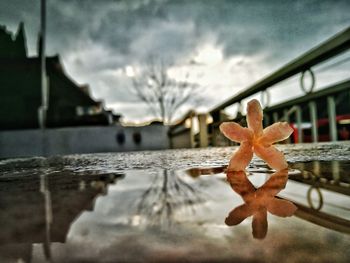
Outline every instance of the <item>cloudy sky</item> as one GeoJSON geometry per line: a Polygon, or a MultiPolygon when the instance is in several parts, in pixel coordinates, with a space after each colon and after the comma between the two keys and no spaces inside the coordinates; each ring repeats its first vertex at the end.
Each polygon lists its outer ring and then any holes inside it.
{"type": "MultiPolygon", "coordinates": [[[[107,107],[124,115],[125,119],[135,121],[149,118],[150,114],[131,92],[131,81],[127,74],[127,69],[140,69],[149,62],[150,58],[173,62],[169,72],[176,78],[181,78],[185,72],[189,72],[191,81],[201,85],[202,103],[198,106],[199,111],[209,109],[260,79],[306,51],[350,25],[350,2],[346,0],[342,1],[302,0],[287,1],[273,0],[251,0],[247,1],[221,0],[47,0],[48,7],[47,38],[47,51],[49,55],[59,54],[67,73],[80,84],[88,83],[94,98],[104,100],[107,107]]],[[[40,20],[40,0],[0,0],[0,24],[6,25],[10,31],[15,32],[20,21],[24,21],[26,30],[30,55],[36,55],[36,43],[40,20]]],[[[280,98],[284,92],[276,92],[275,97],[280,98]]]]}

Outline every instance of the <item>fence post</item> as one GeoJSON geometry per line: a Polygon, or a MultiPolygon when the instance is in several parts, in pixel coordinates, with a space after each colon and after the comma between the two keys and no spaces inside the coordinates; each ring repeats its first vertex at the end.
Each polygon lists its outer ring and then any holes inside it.
{"type": "MultiPolygon", "coordinates": [[[[283,111],[284,121],[286,121],[289,125],[290,123],[289,113],[288,109],[286,109],[283,111]]],[[[287,143],[291,143],[291,139],[289,136],[286,140],[287,143]]]]}
{"type": "Polygon", "coordinates": [[[194,115],[191,113],[189,117],[190,123],[190,144],[191,148],[195,148],[195,136],[194,125],[193,121],[194,115]]]}
{"type": "Polygon", "coordinates": [[[328,116],[329,124],[330,140],[333,141],[337,141],[337,133],[336,114],[336,106],[335,101],[333,96],[330,96],[326,98],[328,99],[327,100],[328,116]]]}
{"type": "Polygon", "coordinates": [[[302,143],[303,141],[303,137],[302,120],[302,110],[300,106],[295,106],[296,114],[296,118],[298,129],[298,143],[302,143]]]}
{"type": "Polygon", "coordinates": [[[308,107],[309,105],[310,117],[312,128],[312,141],[314,142],[318,142],[318,135],[317,118],[317,106],[315,102],[316,101],[312,101],[308,103],[308,107]]]}
{"type": "Polygon", "coordinates": [[[202,147],[208,147],[208,137],[207,120],[207,114],[200,114],[198,115],[199,127],[199,146],[202,147]]]}

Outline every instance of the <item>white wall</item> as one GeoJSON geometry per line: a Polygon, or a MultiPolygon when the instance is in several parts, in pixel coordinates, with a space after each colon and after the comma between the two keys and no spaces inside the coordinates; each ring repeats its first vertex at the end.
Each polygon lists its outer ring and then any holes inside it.
{"type": "MultiPolygon", "coordinates": [[[[168,127],[158,124],[154,124],[149,126],[137,127],[107,126],[83,127],[77,127],[50,129],[44,131],[38,130],[28,130],[0,131],[0,158],[14,157],[35,156],[39,155],[43,156],[78,153],[110,152],[127,151],[150,150],[169,149],[168,127]],[[138,132],[141,136],[141,140],[139,144],[134,141],[133,135],[138,132]],[[118,143],[117,134],[124,134],[125,139],[123,143],[118,143]]],[[[123,135],[119,135],[120,139],[123,135]]]]}

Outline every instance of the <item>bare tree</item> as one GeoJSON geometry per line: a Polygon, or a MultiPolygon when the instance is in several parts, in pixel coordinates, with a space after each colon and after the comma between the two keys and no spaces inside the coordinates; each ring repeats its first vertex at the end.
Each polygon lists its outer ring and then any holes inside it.
{"type": "Polygon", "coordinates": [[[139,99],[147,104],[152,114],[166,124],[170,124],[174,119],[180,108],[187,103],[198,104],[198,91],[199,85],[189,82],[189,72],[184,76],[184,80],[180,81],[170,77],[168,71],[169,67],[162,62],[158,63],[151,63],[141,72],[132,78],[133,84],[133,89],[136,95],[139,99]]]}

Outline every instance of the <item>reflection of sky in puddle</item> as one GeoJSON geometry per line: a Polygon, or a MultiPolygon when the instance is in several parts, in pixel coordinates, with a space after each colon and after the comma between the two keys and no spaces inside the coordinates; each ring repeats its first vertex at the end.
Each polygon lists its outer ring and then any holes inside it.
{"type": "MultiPolygon", "coordinates": [[[[300,172],[301,164],[292,164],[287,185],[278,195],[296,203],[299,208],[295,216],[286,219],[268,214],[269,230],[265,240],[255,241],[251,235],[251,217],[234,227],[228,227],[225,223],[225,218],[232,209],[243,204],[242,198],[232,190],[226,180],[223,167],[209,168],[194,168],[184,171],[176,171],[163,169],[135,170],[127,170],[122,173],[115,173],[60,171],[51,172],[47,177],[52,202],[53,216],[50,248],[53,260],[57,262],[101,261],[108,262],[126,261],[133,262],[141,262],[147,259],[162,262],[170,257],[174,260],[200,261],[204,259],[218,262],[229,259],[259,259],[258,254],[266,261],[272,258],[277,261],[294,254],[295,246],[297,251],[317,251],[317,256],[343,260],[347,258],[345,249],[350,244],[349,237],[343,233],[349,233],[350,208],[348,195],[349,179],[348,162],[328,163],[306,163],[302,165],[304,170],[300,172]],[[311,191],[311,198],[314,209],[310,208],[307,194],[311,186],[321,190],[323,202],[322,207],[318,210],[319,195],[311,191]],[[326,249],[337,244],[337,250],[326,249]],[[316,171],[325,171],[325,177],[316,171]],[[59,233],[64,236],[58,240],[59,233]]],[[[37,215],[40,208],[44,209],[44,198],[39,194],[40,172],[22,171],[12,178],[0,181],[2,199],[1,197],[2,210],[0,219],[10,234],[1,233],[0,258],[4,258],[10,252],[15,253],[30,253],[34,262],[44,261],[43,247],[41,243],[45,243],[45,231],[35,240],[31,235],[40,229],[45,230],[45,215],[37,215]],[[22,233],[23,240],[18,240],[12,234],[22,233]],[[31,183],[25,184],[18,176],[24,176],[31,183]],[[33,194],[38,195],[38,199],[33,198],[33,194]],[[16,225],[20,221],[21,226],[16,225]]],[[[273,174],[262,167],[249,168],[249,179],[256,188],[262,186],[273,174]]]]}
{"type": "MultiPolygon", "coordinates": [[[[167,219],[173,221],[164,232],[170,239],[177,238],[181,240],[191,239],[195,244],[197,239],[208,239],[221,242],[230,236],[234,237],[243,236],[247,239],[251,232],[251,219],[246,220],[236,229],[231,230],[224,224],[224,220],[231,209],[242,204],[242,199],[231,190],[225,180],[222,168],[218,167],[212,169],[208,168],[191,170],[186,172],[196,176],[190,178],[180,171],[172,172],[170,176],[176,176],[200,193],[198,198],[194,193],[194,203],[182,203],[182,207],[188,205],[190,209],[173,209],[171,215],[167,219]],[[208,174],[199,177],[200,173],[208,174]]],[[[141,234],[155,238],[149,245],[159,245],[159,227],[149,226],[146,221],[142,219],[143,215],[138,209],[140,199],[144,193],[148,191],[151,180],[158,176],[158,184],[151,183],[161,189],[164,185],[165,170],[153,171],[136,171],[127,171],[125,179],[109,187],[109,195],[101,197],[93,213],[85,214],[79,219],[79,223],[73,226],[70,233],[71,241],[80,237],[85,240],[98,240],[103,239],[106,245],[115,240],[130,234],[136,238],[141,234]],[[84,232],[84,227],[88,228],[89,237],[80,235],[84,232]],[[123,204],[113,205],[117,200],[123,200],[123,204]],[[101,218],[105,218],[106,222],[100,226],[101,218]],[[110,227],[116,230],[105,233],[110,227]]],[[[310,186],[299,187],[301,183],[289,179],[286,189],[279,194],[293,201],[298,200],[301,206],[308,206],[307,199],[305,193],[310,186]],[[297,196],[303,196],[302,200],[297,196]]],[[[284,233],[283,229],[306,223],[308,219],[301,222],[297,219],[285,219],[268,215],[268,220],[271,225],[270,230],[275,238],[277,232],[284,233]]],[[[328,197],[332,195],[336,195],[335,199],[348,204],[342,207],[333,203],[327,204],[334,209],[330,211],[324,206],[325,212],[334,212],[329,220],[337,218],[349,218],[348,198],[344,196],[339,197],[337,193],[327,191],[323,193],[328,197]]],[[[255,187],[259,187],[271,177],[271,173],[264,173],[260,170],[254,170],[249,178],[255,187]]],[[[167,240],[167,245],[174,246],[176,242],[167,240]]],[[[325,225],[323,221],[323,226],[331,228],[335,226],[330,223],[325,225]]],[[[349,231],[346,225],[341,230],[349,231]]],[[[299,174],[295,170],[291,177],[299,174]]],[[[340,227],[335,225],[336,230],[340,227]]],[[[172,204],[176,208],[176,203],[172,204]]]]}

